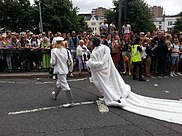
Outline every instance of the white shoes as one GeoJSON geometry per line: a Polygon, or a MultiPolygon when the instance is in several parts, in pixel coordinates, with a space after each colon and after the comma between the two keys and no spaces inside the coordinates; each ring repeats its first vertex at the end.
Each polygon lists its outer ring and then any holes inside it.
{"type": "Polygon", "coordinates": [[[101,101],[105,101],[104,100],[103,96],[102,99],[100,96],[99,100],[101,101]]]}
{"type": "Polygon", "coordinates": [[[73,73],[70,73],[70,77],[74,77],[73,73]]]}
{"type": "Polygon", "coordinates": [[[106,103],[107,106],[113,106],[120,107],[124,107],[126,104],[126,99],[125,98],[121,98],[117,101],[111,101],[106,103]]]}
{"type": "Polygon", "coordinates": [[[57,96],[54,90],[52,93],[52,99],[55,100],[57,99],[57,96]]]}
{"type": "Polygon", "coordinates": [[[52,78],[54,79],[52,80],[56,80],[56,76],[54,74],[52,78]]]}
{"type": "Polygon", "coordinates": [[[178,76],[177,73],[176,75],[174,71],[173,74],[174,76],[178,76]]]}
{"type": "Polygon", "coordinates": [[[62,105],[64,106],[62,107],[66,108],[70,108],[74,106],[74,103],[67,103],[62,105]]]}
{"type": "Polygon", "coordinates": [[[173,72],[170,72],[170,76],[173,77],[174,77],[173,72]]]}
{"type": "Polygon", "coordinates": [[[176,74],[173,70],[171,73],[170,71],[170,76],[172,77],[180,75],[181,77],[182,75],[182,74],[178,72],[176,74]]]}
{"type": "Polygon", "coordinates": [[[179,72],[177,72],[176,75],[182,76],[182,74],[179,72]]]}

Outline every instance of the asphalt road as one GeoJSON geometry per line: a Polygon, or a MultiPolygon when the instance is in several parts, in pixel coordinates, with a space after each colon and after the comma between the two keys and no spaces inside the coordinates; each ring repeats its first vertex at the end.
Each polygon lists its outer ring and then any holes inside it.
{"type": "MultiPolygon", "coordinates": [[[[31,79],[0,79],[0,136],[182,136],[182,125],[175,124],[146,117],[131,113],[115,107],[109,107],[109,112],[100,112],[96,102],[100,95],[94,85],[90,83],[88,78],[83,78],[79,80],[71,78],[68,80],[73,92],[74,100],[77,105],[71,108],[62,108],[61,105],[67,101],[63,92],[60,93],[57,101],[53,101],[51,98],[51,92],[55,86],[55,81],[47,78],[41,78],[39,79],[33,78],[31,79]]],[[[182,77],[168,78],[170,77],[160,78],[161,77],[151,78],[145,82],[133,81],[131,77],[127,76],[124,76],[126,83],[130,84],[133,92],[146,96],[179,100],[182,100],[182,77]]]]}

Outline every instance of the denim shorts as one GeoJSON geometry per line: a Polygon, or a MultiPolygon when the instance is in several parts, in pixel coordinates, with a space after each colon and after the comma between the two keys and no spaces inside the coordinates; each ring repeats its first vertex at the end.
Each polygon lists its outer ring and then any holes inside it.
{"type": "Polygon", "coordinates": [[[179,57],[177,57],[171,56],[171,64],[178,64],[179,62],[179,57]]]}

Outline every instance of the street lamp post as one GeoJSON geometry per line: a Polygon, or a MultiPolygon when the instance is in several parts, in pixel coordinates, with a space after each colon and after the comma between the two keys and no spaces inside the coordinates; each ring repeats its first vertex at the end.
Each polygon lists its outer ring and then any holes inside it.
{"type": "Polygon", "coordinates": [[[39,12],[40,17],[39,30],[41,32],[43,32],[43,27],[42,20],[41,7],[41,3],[40,5],[41,1],[39,0],[35,0],[33,1],[38,2],[39,12]]]}
{"type": "Polygon", "coordinates": [[[124,7],[124,18],[126,21],[127,17],[127,6],[128,0],[125,0],[124,7]]]}
{"type": "Polygon", "coordinates": [[[122,15],[122,0],[119,0],[119,15],[118,20],[119,34],[121,37],[122,33],[121,26],[122,24],[121,25],[122,21],[121,23],[122,15]]]}

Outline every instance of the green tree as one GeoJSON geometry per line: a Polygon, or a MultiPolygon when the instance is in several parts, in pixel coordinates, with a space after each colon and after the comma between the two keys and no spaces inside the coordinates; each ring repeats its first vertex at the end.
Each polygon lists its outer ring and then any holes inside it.
{"type": "Polygon", "coordinates": [[[30,20],[32,19],[30,15],[32,8],[31,8],[29,0],[0,0],[0,9],[1,7],[0,16],[1,16],[0,20],[1,24],[0,26],[1,28],[5,28],[7,30],[15,31],[19,31],[26,30],[32,28],[33,24],[33,21],[30,20]]]}
{"type": "MultiPolygon", "coordinates": [[[[182,16],[178,18],[173,29],[173,33],[177,33],[176,34],[180,32],[182,32],[182,16]]],[[[181,11],[181,13],[182,13],[182,12],[181,11]]]]}
{"type": "Polygon", "coordinates": [[[181,18],[182,14],[182,10],[180,13],[175,16],[180,16],[181,18]]]}
{"type": "MultiPolygon", "coordinates": [[[[132,27],[132,31],[134,31],[136,33],[143,31],[145,32],[150,31],[152,31],[155,27],[155,26],[152,21],[153,18],[148,5],[143,1],[145,0],[122,0],[122,24],[118,24],[120,25],[123,25],[125,20],[129,21],[128,22],[132,27]]],[[[117,25],[118,23],[118,19],[119,7],[119,0],[115,0],[114,3],[114,10],[106,13],[106,17],[109,21],[109,19],[111,15],[116,22],[117,25]]]]}
{"type": "MultiPolygon", "coordinates": [[[[84,21],[84,18],[77,15],[77,7],[73,7],[73,5],[71,1],[69,0],[41,0],[42,15],[43,25],[44,31],[48,31],[50,30],[54,32],[54,33],[58,31],[65,32],[69,32],[73,30],[77,31],[81,31],[85,29],[86,25],[84,21]]],[[[39,22],[40,21],[37,21],[37,27],[39,22]]],[[[38,10],[38,7],[37,8],[38,10]]]]}
{"type": "MultiPolygon", "coordinates": [[[[84,21],[84,18],[77,15],[78,8],[73,6],[72,2],[69,0],[40,0],[41,2],[42,16],[44,32],[50,30],[54,32],[60,31],[63,32],[69,32],[73,30],[77,31],[81,31],[85,29],[86,25],[84,21]]],[[[39,16],[39,12],[38,3],[33,4],[35,5],[30,5],[30,1],[28,0],[0,0],[0,28],[4,28],[7,30],[15,31],[19,32],[21,31],[30,30],[34,32],[39,32],[39,23],[40,21],[39,16]]]]}
{"type": "Polygon", "coordinates": [[[117,17],[118,19],[116,12],[110,11],[112,10],[107,10],[105,14],[105,15],[107,19],[107,21],[109,24],[113,22],[117,23],[118,22],[117,17]]]}

